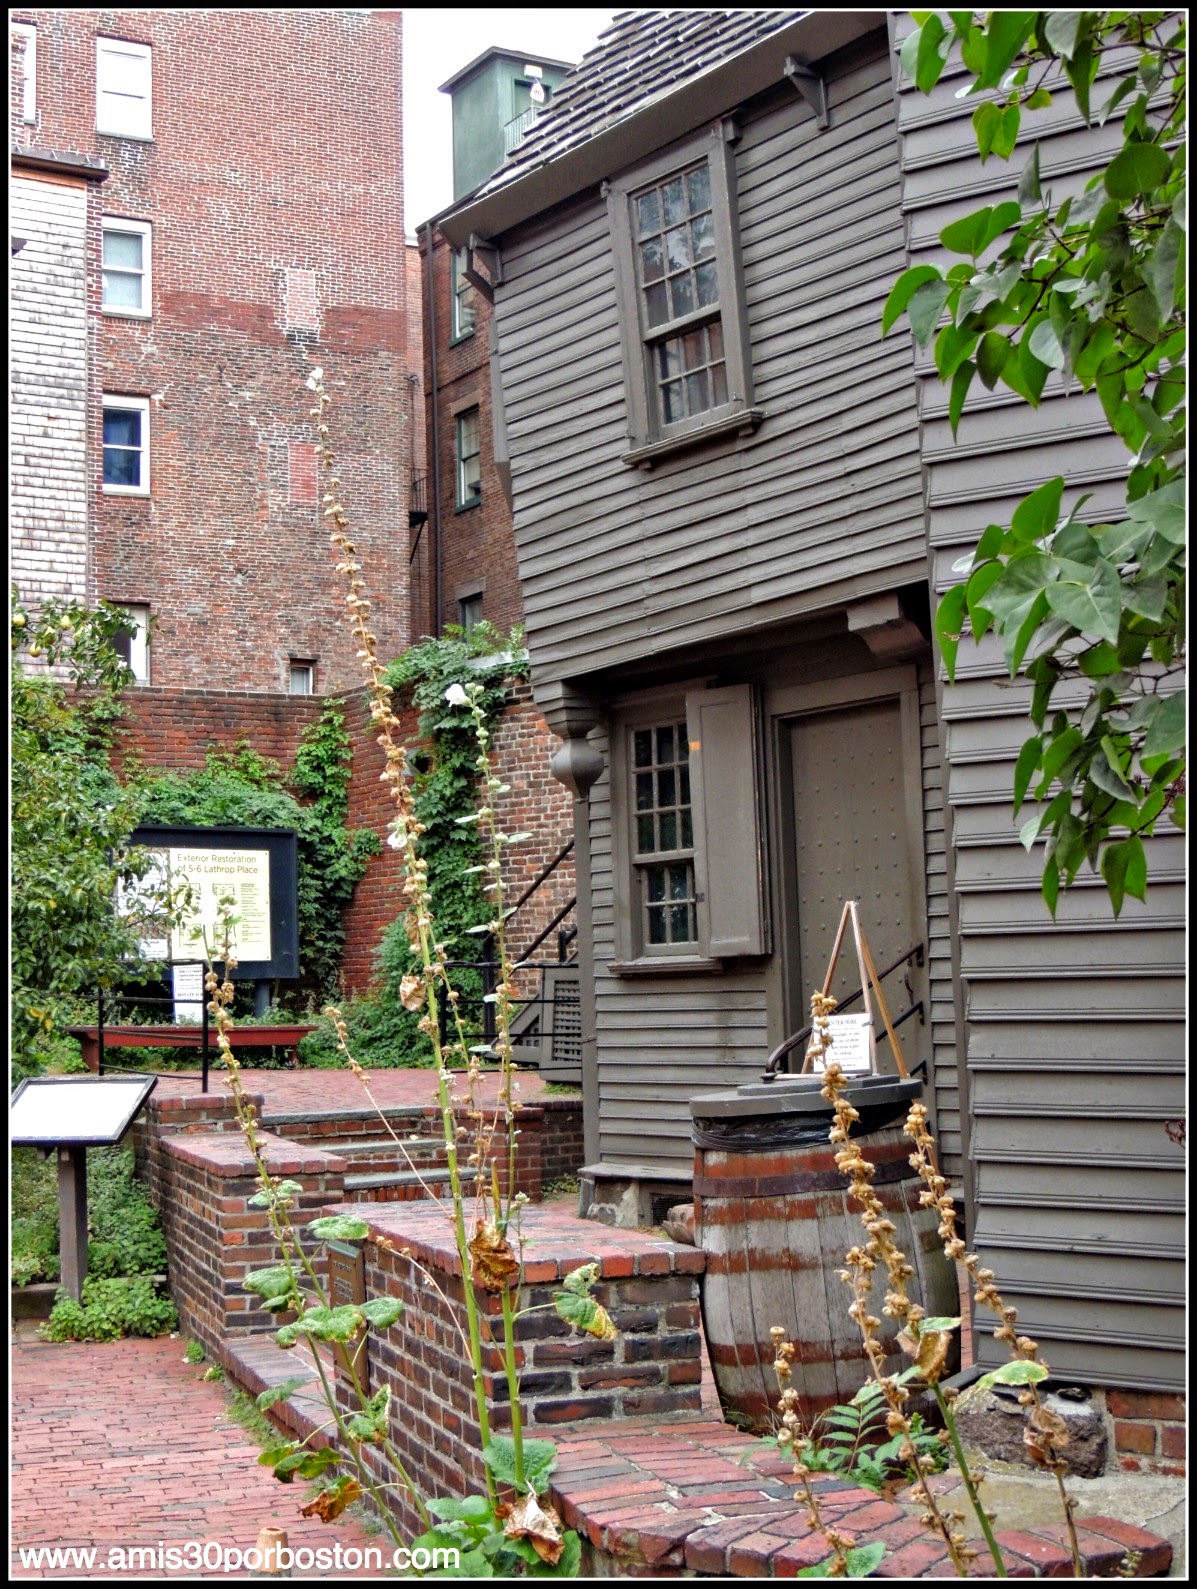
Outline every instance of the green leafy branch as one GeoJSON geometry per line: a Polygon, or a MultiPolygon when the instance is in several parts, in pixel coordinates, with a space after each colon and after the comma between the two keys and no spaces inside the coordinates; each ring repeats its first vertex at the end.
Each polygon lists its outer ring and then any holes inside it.
{"type": "Polygon", "coordinates": [[[1021,830],[1028,850],[1043,839],[1043,892],[1051,912],[1085,860],[1101,872],[1116,915],[1128,894],[1143,899],[1147,884],[1146,838],[1164,817],[1185,826],[1185,694],[1179,686],[1185,651],[1185,236],[1185,22],[1167,12],[915,12],[916,27],[902,45],[901,63],[923,93],[933,89],[955,47],[969,78],[958,96],[980,98],[971,120],[981,160],[1012,156],[1026,112],[1046,109],[1064,84],[1087,127],[1108,128],[1111,151],[1081,192],[1058,203],[1044,184],[1037,145],[1022,170],[1016,197],[975,211],[943,229],[939,241],[961,264],[913,266],[894,284],[882,317],[886,332],[905,314],[918,345],[932,348],[955,435],[972,385],[1008,390],[1037,408],[1051,376],[1096,394],[1108,423],[1130,454],[1124,509],[1115,523],[1087,523],[1084,496],[1065,506],[1066,480],[1050,479],[1019,504],[1009,526],[989,525],[939,603],[935,628],[948,677],[954,680],[961,635],[1001,637],[1008,673],[1030,683],[1033,733],[1021,747],[1013,780],[1015,812],[1029,796],[1045,805],[1021,830]],[[1100,107],[1092,99],[1099,77],[1109,92],[1100,107]]]}

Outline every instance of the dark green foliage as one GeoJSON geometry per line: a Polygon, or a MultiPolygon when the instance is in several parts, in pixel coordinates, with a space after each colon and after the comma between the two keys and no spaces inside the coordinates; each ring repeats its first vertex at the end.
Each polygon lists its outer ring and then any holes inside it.
{"type": "Polygon", "coordinates": [[[35,622],[25,610],[14,587],[11,614],[11,914],[12,1060],[17,1078],[39,1072],[60,1057],[53,1046],[60,1027],[86,1008],[99,984],[109,988],[125,978],[138,953],[135,937],[115,914],[114,897],[118,882],[132,883],[149,865],[145,851],[127,852],[123,845],[136,821],[135,803],[114,778],[107,764],[113,726],[122,711],[119,696],[131,675],[112,647],[112,638],[127,625],[123,615],[108,606],[90,612],[72,603],[45,602],[35,622]],[[28,657],[65,668],[69,683],[25,670],[28,657]]]}
{"type": "Polygon", "coordinates": [[[1093,523],[1061,476],[1044,483],[1018,506],[1010,526],[990,525],[939,605],[935,630],[950,678],[966,625],[978,641],[991,629],[1003,641],[1007,668],[1030,683],[1033,733],[1022,746],[1013,780],[1015,811],[1030,797],[1045,804],[1021,831],[1027,849],[1044,838],[1043,894],[1051,910],[1084,861],[1101,873],[1117,916],[1127,895],[1145,898],[1148,864],[1142,840],[1164,816],[1185,826],[1186,444],[1186,26],[1184,12],[994,12],[912,13],[918,25],[901,48],[903,66],[924,93],[934,88],[955,45],[971,78],[959,92],[977,96],[973,127],[981,159],[1012,156],[1025,112],[1052,105],[1048,82],[1066,81],[1084,123],[1118,128],[1113,150],[1081,192],[1057,199],[1042,179],[1037,145],[1023,166],[1016,199],[984,208],[944,228],[940,242],[968,262],[913,267],[896,282],[882,317],[887,331],[904,312],[917,342],[933,348],[954,431],[975,377],[990,391],[1002,385],[1037,407],[1051,373],[1098,396],[1110,429],[1128,453],[1125,505],[1113,523],[1093,523]]]}
{"type": "MultiPolygon", "coordinates": [[[[166,1246],[155,1211],[141,1183],[135,1179],[131,1148],[91,1149],[87,1156],[89,1235],[88,1271],[98,1279],[159,1274],[166,1269],[166,1246]]],[[[19,1284],[59,1278],[59,1243],[56,1171],[53,1159],[42,1160],[32,1148],[13,1149],[12,1172],[12,1281],[19,1284]]]]}
{"type": "Polygon", "coordinates": [[[278,764],[242,744],[232,750],[212,749],[204,768],[188,774],[142,774],[133,782],[141,823],[163,825],[236,826],[292,829],[297,833],[300,972],[299,1000],[314,1008],[331,996],[335,988],[344,942],[343,912],[378,843],[373,833],[346,829],[350,749],[340,702],[328,701],[318,722],[304,734],[289,781],[278,764]]]}
{"type": "Polygon", "coordinates": [[[49,1319],[40,1332],[44,1339],[55,1342],[71,1340],[108,1341],[126,1335],[151,1337],[168,1333],[178,1326],[178,1316],[172,1302],[158,1294],[153,1280],[146,1275],[126,1278],[88,1278],[82,1287],[82,1305],[76,1303],[61,1292],[49,1319]]]}
{"type": "MultiPolygon", "coordinates": [[[[478,875],[468,871],[482,860],[476,826],[462,821],[477,809],[478,747],[471,714],[447,704],[444,693],[452,685],[468,681],[483,684],[482,710],[489,723],[502,713],[510,680],[527,676],[527,662],[518,630],[505,637],[488,624],[478,624],[466,637],[453,625],[442,639],[427,639],[409,649],[386,669],[385,681],[420,711],[419,736],[428,753],[411,757],[416,815],[425,829],[419,844],[428,864],[438,942],[445,944],[448,959],[477,959],[481,953],[480,938],[470,930],[488,917],[478,875]]],[[[400,979],[413,968],[403,916],[399,916],[384,933],[376,962],[377,980],[369,995],[348,1002],[343,1009],[353,1056],[371,1068],[431,1065],[432,1045],[418,1030],[419,1015],[404,1009],[399,996],[400,979]]],[[[331,1023],[325,1023],[300,1046],[303,1064],[330,1067],[341,1064],[331,1023]]],[[[453,976],[465,1021],[476,1027],[482,986],[477,972],[456,969],[453,976]]]]}

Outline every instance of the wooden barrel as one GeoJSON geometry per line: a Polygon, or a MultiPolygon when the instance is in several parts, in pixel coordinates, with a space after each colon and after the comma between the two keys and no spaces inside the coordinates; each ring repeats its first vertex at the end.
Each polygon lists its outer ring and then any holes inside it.
{"type": "MultiPolygon", "coordinates": [[[[832,1114],[809,1077],[778,1081],[776,1091],[756,1086],[694,1098],[696,1242],[707,1256],[701,1303],[710,1359],[725,1414],[731,1422],[763,1433],[775,1427],[780,1388],[772,1367],[775,1352],[769,1331],[779,1325],[797,1347],[792,1380],[806,1422],[831,1406],[849,1401],[869,1376],[860,1329],[848,1313],[855,1293],[839,1276],[847,1250],[868,1238],[827,1139],[832,1114]]],[[[849,1093],[862,1118],[853,1136],[877,1170],[872,1182],[914,1271],[908,1294],[932,1315],[959,1313],[956,1271],[941,1249],[936,1211],[918,1206],[922,1184],[909,1162],[911,1147],[899,1124],[922,1084],[867,1077],[849,1093]]],[[[887,1367],[896,1372],[909,1361],[892,1342],[898,1327],[881,1312],[888,1275],[877,1269],[869,1311],[882,1320],[880,1338],[890,1345],[887,1367]]]]}

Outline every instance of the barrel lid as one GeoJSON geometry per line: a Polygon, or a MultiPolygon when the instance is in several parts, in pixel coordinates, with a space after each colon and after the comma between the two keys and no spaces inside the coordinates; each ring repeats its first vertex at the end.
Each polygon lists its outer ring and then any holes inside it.
{"type": "MultiPolygon", "coordinates": [[[[751,1082],[734,1089],[694,1095],[689,1101],[691,1116],[696,1119],[792,1115],[822,1113],[829,1116],[833,1108],[822,1095],[822,1077],[806,1075],[782,1077],[771,1083],[751,1082]]],[[[884,1075],[853,1077],[843,1095],[855,1108],[886,1106],[898,1107],[911,1103],[922,1095],[922,1082],[918,1079],[884,1075]]]]}

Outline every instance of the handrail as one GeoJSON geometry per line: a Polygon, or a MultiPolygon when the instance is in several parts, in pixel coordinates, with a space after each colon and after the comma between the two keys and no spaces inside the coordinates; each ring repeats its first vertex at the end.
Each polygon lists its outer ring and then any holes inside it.
{"type": "MultiPolygon", "coordinates": [[[[770,1055],[761,1077],[762,1081],[771,1082],[777,1079],[779,1061],[800,1044],[808,1039],[813,1029],[813,1022],[782,1042],[770,1055]]],[[[897,957],[876,975],[881,980],[900,965],[914,959],[919,967],[924,963],[924,944],[919,942],[897,957]]],[[[923,1012],[924,1003],[920,1000],[910,1006],[893,1024],[895,1029],[914,1014],[923,1012]]],[[[862,996],[863,988],[858,988],[837,1003],[837,1008],[842,1010],[862,996]]]]}
{"type": "Polygon", "coordinates": [[[523,905],[560,864],[574,848],[574,841],[571,837],[554,858],[543,867],[541,871],[511,908],[509,914],[513,914],[520,909],[523,905]]]}

